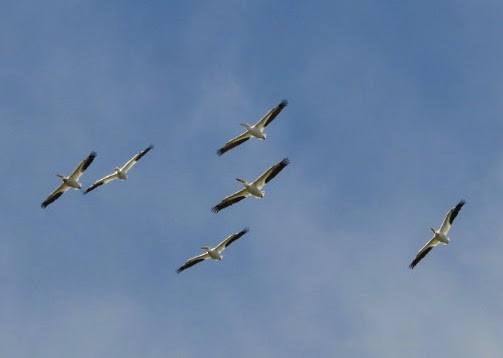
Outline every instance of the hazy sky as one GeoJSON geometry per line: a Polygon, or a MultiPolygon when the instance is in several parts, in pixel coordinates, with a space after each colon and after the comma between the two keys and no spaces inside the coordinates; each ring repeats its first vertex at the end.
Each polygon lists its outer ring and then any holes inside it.
{"type": "Polygon", "coordinates": [[[0,356],[16,358],[93,357],[200,357],[204,350],[207,357],[501,357],[503,318],[503,203],[503,42],[503,3],[496,1],[211,1],[20,1],[4,3],[0,15],[0,132],[2,165],[0,247],[0,356]],[[156,147],[135,166],[126,182],[113,182],[85,195],[72,189],[44,210],[39,205],[61,182],[54,174],[69,174],[93,149],[99,154],[80,180],[86,187],[151,143],[156,147]],[[241,187],[234,177],[251,180],[286,156],[292,163],[267,186],[264,200],[249,198],[214,215],[209,208],[241,187]],[[267,141],[252,140],[218,158],[215,150],[243,130],[239,123],[253,123],[285,97],[290,104],[267,129],[267,141]],[[461,199],[467,200],[450,232],[451,244],[434,249],[412,272],[407,266],[447,213],[461,199]],[[177,276],[175,269],[187,259],[245,227],[251,231],[225,251],[224,261],[200,263],[177,276]]]}

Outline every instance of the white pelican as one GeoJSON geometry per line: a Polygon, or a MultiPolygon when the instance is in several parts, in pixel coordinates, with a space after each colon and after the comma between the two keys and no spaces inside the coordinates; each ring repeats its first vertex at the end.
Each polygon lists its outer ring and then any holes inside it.
{"type": "Polygon", "coordinates": [[[104,177],[92,184],[89,188],[84,191],[84,195],[100,186],[116,179],[127,180],[127,172],[147,153],[153,148],[153,145],[150,145],[139,153],[134,156],[125,164],[121,167],[115,167],[115,172],[104,177]]]}
{"type": "Polygon", "coordinates": [[[284,108],[288,105],[288,101],[284,98],[277,106],[272,109],[257,122],[256,124],[252,125],[245,123],[240,124],[247,129],[245,132],[230,140],[221,148],[216,152],[220,156],[231,149],[243,143],[252,137],[255,137],[261,140],[266,139],[266,135],[264,132],[264,128],[274,120],[284,108]]]}
{"type": "Polygon", "coordinates": [[[441,243],[446,245],[451,241],[447,235],[451,227],[454,220],[465,203],[462,199],[457,205],[448,212],[441,226],[438,230],[431,229],[434,234],[432,238],[421,248],[414,259],[409,266],[410,269],[413,269],[432,249],[441,243]]]}
{"type": "Polygon", "coordinates": [[[206,246],[200,247],[207,252],[189,259],[181,266],[176,270],[177,274],[188,268],[198,263],[208,259],[221,260],[223,257],[222,253],[225,248],[245,234],[250,230],[246,228],[241,231],[237,233],[230,235],[215,247],[213,248],[206,246]]]}
{"type": "Polygon", "coordinates": [[[284,158],[282,161],[273,166],[268,169],[261,175],[256,179],[253,182],[249,183],[242,179],[236,177],[236,180],[243,184],[244,188],[223,199],[219,204],[215,205],[211,210],[216,213],[223,209],[240,201],[251,195],[255,196],[257,198],[263,198],[266,192],[262,190],[263,186],[275,177],[281,170],[287,166],[290,162],[288,158],[284,158]]]}
{"type": "Polygon", "coordinates": [[[63,183],[55,190],[42,202],[41,207],[44,208],[46,207],[57,199],[65,192],[71,188],[78,190],[83,186],[78,182],[83,173],[89,166],[93,161],[96,156],[96,152],[92,151],[87,158],[82,161],[73,172],[70,176],[65,176],[58,174],[56,175],[62,179],[63,183]]]}

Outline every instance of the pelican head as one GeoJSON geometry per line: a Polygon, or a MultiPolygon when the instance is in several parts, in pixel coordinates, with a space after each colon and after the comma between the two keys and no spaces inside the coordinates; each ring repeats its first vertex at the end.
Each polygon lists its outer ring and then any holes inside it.
{"type": "Polygon", "coordinates": [[[436,234],[437,234],[436,230],[435,230],[432,228],[430,228],[433,233],[436,234]]]}
{"type": "Polygon", "coordinates": [[[117,173],[118,171],[119,173],[120,169],[119,167],[115,167],[114,169],[117,173]]]}
{"type": "Polygon", "coordinates": [[[253,127],[249,124],[245,123],[240,123],[240,125],[241,125],[248,129],[248,130],[252,128],[253,127]]]}
{"type": "Polygon", "coordinates": [[[210,249],[209,246],[204,246],[202,247],[201,248],[201,249],[207,251],[207,253],[210,249]]]}
{"type": "Polygon", "coordinates": [[[56,174],[56,176],[57,176],[63,180],[66,178],[66,177],[60,174],[56,174]]]}
{"type": "Polygon", "coordinates": [[[239,178],[238,178],[236,178],[236,180],[244,185],[248,183],[243,179],[239,178]]]}

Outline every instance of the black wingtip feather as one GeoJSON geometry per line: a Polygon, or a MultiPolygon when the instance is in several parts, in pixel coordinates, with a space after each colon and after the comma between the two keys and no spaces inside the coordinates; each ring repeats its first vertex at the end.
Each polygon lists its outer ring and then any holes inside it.
{"type": "Polygon", "coordinates": [[[459,213],[461,209],[465,204],[466,203],[465,200],[460,200],[458,204],[456,205],[452,211],[452,213],[449,219],[449,223],[452,225],[453,222],[459,213]]]}
{"type": "Polygon", "coordinates": [[[176,271],[178,274],[183,271],[205,260],[206,259],[195,259],[197,260],[189,261],[185,263],[176,270],[176,271]]]}
{"type": "Polygon", "coordinates": [[[430,246],[418,255],[415,258],[411,263],[409,266],[410,269],[413,269],[427,254],[431,251],[433,247],[430,246]]]}
{"type": "Polygon", "coordinates": [[[246,137],[239,140],[237,140],[231,143],[232,142],[229,142],[223,147],[217,150],[217,155],[221,156],[222,155],[228,151],[232,149],[249,140],[250,138],[251,137],[246,137]]]}
{"type": "Polygon", "coordinates": [[[85,190],[83,194],[86,194],[92,191],[98,187],[104,184],[104,182],[102,181],[100,182],[98,182],[92,185],[88,188],[85,190]]]}
{"type": "Polygon", "coordinates": [[[139,153],[136,157],[135,160],[138,161],[146,154],[152,149],[155,147],[152,144],[150,145],[139,153]]]}
{"type": "Polygon", "coordinates": [[[213,207],[212,207],[211,211],[215,213],[217,213],[221,210],[230,206],[246,198],[247,197],[243,195],[235,198],[231,200],[221,202],[213,207]]]}
{"type": "Polygon", "coordinates": [[[286,107],[288,105],[288,101],[287,99],[283,99],[280,104],[282,107],[286,107]]]}
{"type": "Polygon", "coordinates": [[[284,166],[287,166],[290,162],[289,158],[285,157],[280,163],[281,164],[284,166]]]}
{"type": "Polygon", "coordinates": [[[82,171],[85,171],[93,161],[97,155],[98,154],[94,151],[92,151],[86,159],[86,160],[83,166],[82,167],[82,171]]]}
{"type": "Polygon", "coordinates": [[[284,159],[274,166],[272,167],[273,169],[265,180],[266,185],[268,183],[280,173],[290,162],[291,161],[287,158],[284,158],[284,159]]]}
{"type": "Polygon", "coordinates": [[[56,194],[52,197],[47,199],[43,202],[42,201],[41,207],[44,208],[45,208],[59,198],[63,193],[62,191],[56,194]]]}

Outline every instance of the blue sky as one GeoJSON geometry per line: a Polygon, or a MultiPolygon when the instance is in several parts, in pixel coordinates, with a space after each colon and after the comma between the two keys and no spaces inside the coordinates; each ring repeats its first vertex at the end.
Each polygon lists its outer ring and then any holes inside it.
{"type": "Polygon", "coordinates": [[[501,204],[503,177],[503,87],[502,2],[491,1],[397,2],[399,1],[226,1],[205,2],[159,1],[20,1],[3,4],[0,16],[0,133],[3,171],[0,238],[0,357],[197,357],[206,349],[208,357],[404,357],[446,356],[469,357],[498,357],[503,349],[499,333],[503,315],[502,235],[501,204]],[[81,179],[85,187],[151,143],[156,147],[131,171],[127,182],[114,182],[87,195],[71,190],[43,211],[39,204],[60,183],[55,174],[68,174],[93,149],[99,154],[81,179]],[[286,156],[292,163],[267,186],[264,200],[248,199],[215,215],[210,210],[220,199],[240,188],[234,177],[252,179],[286,156]],[[219,158],[214,151],[241,131],[240,122],[254,122],[285,97],[290,104],[268,128],[266,142],[252,140],[219,158]],[[433,250],[412,272],[406,267],[450,208],[463,198],[467,201],[450,233],[451,245],[433,250]],[[204,245],[213,245],[247,226],[251,231],[227,250],[223,262],[204,262],[177,276],[175,269],[204,245]]]}

